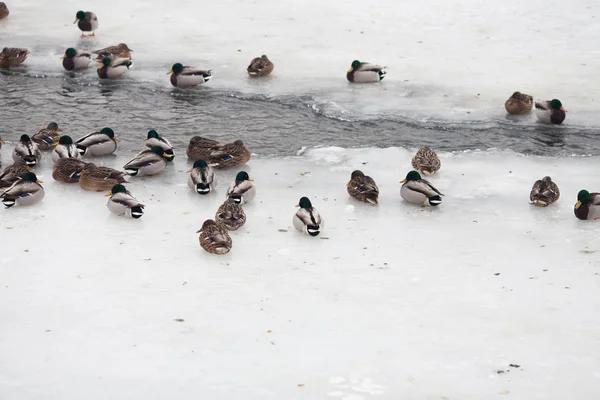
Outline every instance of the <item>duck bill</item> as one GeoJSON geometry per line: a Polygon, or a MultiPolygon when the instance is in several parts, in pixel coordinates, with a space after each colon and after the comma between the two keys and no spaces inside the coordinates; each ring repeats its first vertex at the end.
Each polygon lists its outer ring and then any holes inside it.
{"type": "Polygon", "coordinates": [[[66,54],[62,56],[61,59],[66,59],[67,58],[66,54]]]}
{"type": "Polygon", "coordinates": [[[167,72],[168,75],[173,73],[173,70],[172,69],[167,72]]]}
{"type": "Polygon", "coordinates": [[[408,181],[405,179],[402,180],[398,183],[404,183],[408,181]]]}
{"type": "Polygon", "coordinates": [[[349,73],[353,72],[354,68],[353,70],[353,67],[350,67],[347,72],[349,73]]]}
{"type": "Polygon", "coordinates": [[[104,195],[106,197],[112,196],[112,192],[109,192],[104,195]]]}
{"type": "Polygon", "coordinates": [[[565,110],[564,107],[561,106],[560,109],[561,111],[566,112],[567,112],[566,108],[565,110]]]}
{"type": "Polygon", "coordinates": [[[297,208],[298,208],[301,206],[298,204],[294,206],[297,208]]]}
{"type": "Polygon", "coordinates": [[[38,179],[35,181],[38,183],[43,183],[43,181],[38,179]]]}
{"type": "Polygon", "coordinates": [[[119,141],[121,140],[117,139],[119,138],[115,136],[113,139],[118,142],[119,141]]]}
{"type": "Polygon", "coordinates": [[[188,173],[192,172],[194,168],[191,168],[187,170],[186,173],[188,173]]]}
{"type": "Polygon", "coordinates": [[[74,24],[78,22],[80,20],[77,18],[76,17],[73,23],[74,24]]]}
{"type": "Polygon", "coordinates": [[[255,181],[251,178],[248,178],[248,181],[255,181]]]}
{"type": "Polygon", "coordinates": [[[575,209],[579,209],[581,207],[582,203],[581,201],[577,201],[577,203],[575,205],[575,209]]]}

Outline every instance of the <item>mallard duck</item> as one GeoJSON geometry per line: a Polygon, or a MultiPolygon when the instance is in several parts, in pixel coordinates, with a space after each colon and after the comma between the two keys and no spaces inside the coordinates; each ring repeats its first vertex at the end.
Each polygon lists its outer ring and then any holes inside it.
{"type": "Polygon", "coordinates": [[[366,176],[361,170],[356,170],[352,172],[350,180],[346,185],[348,193],[350,196],[360,201],[370,203],[376,205],[378,204],[379,189],[376,183],[370,176],[366,176]]]}
{"type": "Polygon", "coordinates": [[[581,190],[578,194],[578,200],[574,207],[574,212],[576,217],[581,220],[600,220],[600,193],[595,192],[591,193],[586,190],[581,190]]]}
{"type": "Polygon", "coordinates": [[[224,144],[211,139],[203,138],[195,135],[190,141],[186,151],[188,158],[195,161],[201,159],[205,160],[211,166],[218,169],[222,169],[245,164],[250,160],[251,154],[241,140],[237,140],[232,143],[224,144]]]}
{"type": "Polygon", "coordinates": [[[61,158],[57,160],[54,166],[52,175],[53,179],[60,182],[69,183],[75,183],[79,182],[80,177],[84,169],[87,167],[88,163],[76,158],[61,158]]]}
{"type": "Polygon", "coordinates": [[[367,62],[361,62],[355,59],[352,63],[350,68],[347,72],[347,81],[354,83],[365,83],[378,82],[382,80],[386,75],[385,67],[382,67],[378,65],[371,64],[367,62]]]}
{"type": "Polygon", "coordinates": [[[81,155],[94,156],[101,156],[110,154],[116,151],[118,138],[116,138],[114,132],[111,128],[106,127],[98,132],[91,133],[77,140],[76,143],[78,149],[81,155]]]}
{"type": "Polygon", "coordinates": [[[20,205],[25,206],[34,204],[40,201],[44,198],[45,194],[43,187],[39,184],[43,181],[38,180],[36,175],[32,172],[27,172],[20,180],[16,181],[0,195],[0,199],[7,209],[13,206],[17,203],[20,205]]]}
{"type": "Polygon", "coordinates": [[[17,159],[13,164],[8,166],[4,169],[0,175],[0,180],[5,182],[11,184],[20,179],[28,172],[33,172],[33,169],[29,167],[23,159],[17,159]]]}
{"type": "Polygon", "coordinates": [[[217,151],[220,151],[224,144],[214,140],[197,136],[195,136],[190,139],[190,141],[186,150],[187,157],[193,161],[202,160],[207,160],[211,158],[213,153],[217,151]]]}
{"type": "Polygon", "coordinates": [[[257,57],[253,59],[247,69],[248,74],[253,77],[260,77],[268,75],[272,72],[274,68],[274,64],[270,61],[266,55],[262,55],[261,57],[257,57]]]}
{"type": "Polygon", "coordinates": [[[58,144],[52,152],[51,156],[54,163],[56,163],[59,159],[64,158],[74,158],[78,159],[82,157],[81,156],[77,147],[73,142],[72,137],[65,135],[60,137],[58,144]]]}
{"type": "Polygon", "coordinates": [[[98,166],[92,163],[88,163],[80,174],[79,181],[80,187],[85,190],[101,192],[112,189],[113,186],[120,183],[126,183],[125,177],[126,173],[125,172],[116,170],[108,167],[98,166]]]}
{"type": "Polygon", "coordinates": [[[111,196],[107,203],[109,211],[118,216],[124,216],[130,218],[138,219],[143,215],[145,206],[141,203],[121,184],[118,184],[113,186],[110,192],[104,196],[111,196]]]}
{"type": "Polygon", "coordinates": [[[6,18],[9,14],[9,10],[5,3],[4,2],[0,2],[0,19],[6,18]]]}
{"type": "Polygon", "coordinates": [[[400,191],[401,197],[406,201],[413,204],[419,204],[423,206],[427,205],[434,206],[441,204],[443,194],[426,180],[421,178],[420,174],[416,171],[410,171],[404,180],[399,182],[403,184],[400,191]]]}
{"type": "Polygon", "coordinates": [[[203,224],[201,229],[196,232],[200,234],[199,238],[200,246],[209,253],[222,255],[228,253],[232,247],[232,240],[226,228],[218,224],[213,219],[207,219],[203,224]]]}
{"type": "Polygon", "coordinates": [[[535,182],[530,193],[530,199],[533,204],[537,206],[545,207],[557,201],[560,196],[560,192],[558,187],[552,180],[548,175],[543,178],[535,182]]]}
{"type": "Polygon", "coordinates": [[[32,141],[28,135],[24,134],[17,143],[14,148],[12,153],[12,157],[14,161],[21,159],[23,159],[29,167],[35,167],[41,158],[41,153],[37,145],[32,141]]]}
{"type": "Polygon", "coordinates": [[[0,55],[0,68],[8,68],[20,65],[26,60],[30,53],[27,49],[23,48],[12,48],[4,47],[0,55]]]}
{"type": "Polygon", "coordinates": [[[533,100],[532,96],[522,93],[517,91],[513,93],[509,99],[505,103],[505,107],[506,111],[510,114],[524,114],[530,112],[532,109],[533,104],[533,100]]]}
{"type": "Polygon", "coordinates": [[[256,194],[256,189],[252,181],[253,181],[245,171],[240,171],[236,176],[235,180],[230,186],[227,191],[226,197],[231,198],[238,204],[242,205],[246,204],[250,202],[255,198],[256,194]]]}
{"type": "Polygon", "coordinates": [[[535,101],[535,110],[537,118],[540,122],[556,124],[561,124],[565,120],[566,116],[566,111],[563,107],[561,102],[557,99],[553,99],[549,101],[535,101]]]}
{"type": "Polygon", "coordinates": [[[212,77],[211,70],[206,70],[194,67],[184,66],[180,63],[175,63],[167,74],[171,74],[170,81],[173,86],[181,88],[193,88],[204,83],[209,81],[212,77]]]}
{"type": "Polygon", "coordinates": [[[441,164],[440,160],[435,151],[426,146],[422,146],[415,155],[412,159],[412,165],[415,170],[426,175],[432,175],[436,173],[440,168],[441,164]]]}
{"type": "Polygon", "coordinates": [[[85,12],[80,10],[76,14],[76,18],[73,24],[77,23],[79,28],[82,32],[80,37],[85,37],[84,32],[93,32],[89,36],[95,36],[95,31],[99,25],[97,16],[92,12],[89,11],[85,12]]]}
{"type": "Polygon", "coordinates": [[[218,209],[215,215],[215,221],[223,226],[230,231],[234,231],[238,229],[243,226],[246,222],[246,216],[242,206],[236,203],[234,199],[228,198],[218,209]]]}
{"type": "Polygon", "coordinates": [[[115,79],[120,77],[126,73],[129,69],[129,67],[133,64],[131,60],[127,58],[119,58],[113,59],[105,57],[101,62],[97,69],[97,73],[100,79],[115,79]]]}
{"type": "Polygon", "coordinates": [[[39,150],[50,150],[54,148],[59,142],[61,135],[58,133],[62,131],[55,122],[50,122],[47,127],[40,130],[32,136],[31,140],[38,145],[39,150]]]}
{"type": "Polygon", "coordinates": [[[209,194],[216,186],[217,182],[212,168],[203,160],[196,160],[194,163],[192,168],[187,171],[190,175],[188,177],[188,187],[197,193],[203,195],[209,194]]]}
{"type": "Polygon", "coordinates": [[[128,48],[127,44],[123,43],[119,43],[119,44],[115,46],[111,46],[101,49],[93,51],[92,53],[97,55],[96,61],[102,62],[104,58],[108,57],[109,58],[126,58],[131,60],[131,53],[133,50],[128,48]]]}
{"type": "Polygon", "coordinates": [[[150,148],[154,146],[158,146],[162,148],[167,157],[167,161],[172,161],[174,158],[174,154],[173,147],[167,139],[159,135],[156,130],[151,130],[147,132],[147,136],[144,140],[146,141],[146,147],[150,148]]]}
{"type": "Polygon", "coordinates": [[[151,149],[145,150],[139,153],[124,166],[123,168],[128,175],[135,176],[148,176],[155,175],[161,172],[166,168],[167,160],[164,150],[159,146],[153,146],[151,149]]]}
{"type": "Polygon", "coordinates": [[[90,53],[78,50],[74,48],[69,48],[65,50],[65,54],[61,57],[63,66],[66,70],[70,71],[77,70],[83,70],[88,68],[91,61],[91,57],[90,53]]]}
{"type": "Polygon", "coordinates": [[[306,197],[302,197],[296,206],[301,208],[294,214],[293,221],[293,227],[300,232],[314,237],[319,235],[324,226],[324,220],[316,209],[312,205],[311,201],[306,197]]]}

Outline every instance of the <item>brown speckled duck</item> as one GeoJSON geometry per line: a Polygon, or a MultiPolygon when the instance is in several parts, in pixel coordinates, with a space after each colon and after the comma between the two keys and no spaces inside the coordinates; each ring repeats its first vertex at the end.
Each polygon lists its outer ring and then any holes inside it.
{"type": "Polygon", "coordinates": [[[432,175],[436,173],[441,167],[441,163],[439,158],[435,151],[434,151],[427,146],[422,146],[415,155],[412,159],[411,163],[414,169],[419,172],[425,175],[432,175]]]}
{"type": "Polygon", "coordinates": [[[26,60],[30,53],[27,49],[23,48],[14,48],[4,47],[0,55],[0,67],[5,69],[17,66],[21,64],[26,60]]]}
{"type": "Polygon", "coordinates": [[[87,167],[88,163],[79,159],[73,158],[60,158],[54,165],[53,171],[52,175],[54,180],[61,182],[68,183],[75,183],[79,182],[80,177],[83,170],[87,167]]]}
{"type": "Polygon", "coordinates": [[[253,77],[260,77],[269,75],[274,69],[274,64],[270,61],[266,55],[262,55],[261,57],[257,57],[253,59],[247,69],[248,74],[253,77]]]}
{"type": "Polygon", "coordinates": [[[360,201],[376,205],[378,204],[379,189],[375,181],[370,176],[366,176],[361,170],[356,170],[352,172],[350,181],[346,184],[348,193],[350,196],[360,201]]]}
{"type": "Polygon", "coordinates": [[[210,139],[194,136],[190,141],[186,151],[188,158],[194,161],[203,159],[214,168],[221,169],[245,164],[250,160],[251,154],[241,140],[237,140],[232,143],[224,144],[210,139]]]}
{"type": "Polygon", "coordinates": [[[59,142],[61,135],[58,133],[63,131],[59,128],[57,123],[51,121],[47,127],[40,130],[32,136],[31,140],[38,145],[39,150],[52,150],[59,142]]]}
{"type": "Polygon", "coordinates": [[[505,103],[505,107],[506,111],[510,114],[523,114],[527,113],[531,111],[533,106],[533,100],[532,96],[516,91],[511,96],[505,103]]]}
{"type": "Polygon", "coordinates": [[[228,198],[218,209],[215,215],[215,221],[223,226],[230,231],[234,231],[238,229],[243,226],[246,222],[246,215],[241,205],[237,204],[234,199],[228,198]]]}
{"type": "Polygon", "coordinates": [[[200,246],[206,251],[213,254],[218,254],[220,255],[228,253],[232,247],[232,240],[226,228],[218,224],[213,219],[207,219],[203,224],[201,229],[196,232],[200,233],[199,240],[200,246]]]}
{"type": "Polygon", "coordinates": [[[114,185],[121,183],[126,183],[125,177],[126,173],[123,171],[119,171],[108,167],[98,166],[92,163],[88,163],[79,176],[79,183],[81,188],[85,190],[101,192],[111,190],[114,185]]]}
{"type": "Polygon", "coordinates": [[[543,178],[535,182],[530,193],[530,199],[533,204],[540,207],[545,207],[557,201],[560,196],[560,192],[558,187],[552,180],[548,175],[543,178]]]}
{"type": "Polygon", "coordinates": [[[9,10],[8,8],[4,2],[0,2],[0,19],[3,19],[9,16],[9,10]]]}
{"type": "Polygon", "coordinates": [[[107,57],[112,59],[117,58],[123,58],[132,59],[131,55],[132,49],[128,48],[127,44],[123,43],[119,43],[118,45],[108,47],[93,51],[92,53],[97,55],[96,61],[101,62],[107,57]]]}

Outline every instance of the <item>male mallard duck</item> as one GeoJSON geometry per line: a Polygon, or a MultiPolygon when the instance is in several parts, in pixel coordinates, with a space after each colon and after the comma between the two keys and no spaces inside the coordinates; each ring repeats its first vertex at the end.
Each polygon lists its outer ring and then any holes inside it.
{"type": "Polygon", "coordinates": [[[214,168],[221,169],[246,164],[251,157],[251,154],[241,140],[237,140],[232,143],[224,144],[210,139],[194,136],[190,141],[186,151],[188,158],[195,160],[203,159],[214,168]]]}
{"type": "Polygon", "coordinates": [[[346,184],[348,193],[350,196],[360,201],[370,203],[376,205],[378,204],[379,189],[376,183],[370,176],[366,176],[361,170],[356,170],[352,172],[350,181],[346,184]]]}
{"type": "Polygon", "coordinates": [[[16,66],[22,64],[26,60],[30,53],[27,49],[23,48],[11,48],[5,47],[0,54],[0,68],[8,68],[16,66]]]}
{"type": "Polygon", "coordinates": [[[96,156],[101,156],[110,154],[116,151],[118,138],[115,136],[114,131],[110,128],[106,127],[98,132],[91,133],[77,140],[76,143],[78,149],[81,155],[96,156]]]}
{"type": "Polygon", "coordinates": [[[209,194],[213,190],[217,183],[213,170],[204,160],[196,160],[194,163],[192,168],[187,171],[190,175],[188,177],[188,187],[197,193],[203,195],[209,194]]]}
{"type": "Polygon", "coordinates": [[[245,171],[240,171],[236,176],[235,180],[230,186],[227,191],[226,197],[231,198],[238,204],[242,205],[246,204],[250,202],[255,198],[256,194],[256,189],[252,181],[253,181],[245,171]]]}
{"type": "Polygon", "coordinates": [[[108,167],[98,166],[92,163],[88,163],[80,174],[79,181],[80,187],[85,190],[101,192],[102,191],[110,190],[114,185],[127,182],[124,177],[126,174],[125,172],[116,170],[108,167]]]}
{"type": "Polygon", "coordinates": [[[73,24],[77,23],[79,28],[82,32],[80,37],[85,37],[84,32],[91,32],[93,33],[87,36],[95,36],[95,31],[99,25],[97,16],[93,12],[87,11],[88,12],[81,11],[76,12],[76,18],[73,24]]]}
{"type": "Polygon", "coordinates": [[[557,201],[560,196],[560,192],[558,187],[552,180],[550,176],[545,176],[544,178],[535,182],[530,193],[530,199],[533,204],[541,207],[545,207],[557,201]]]}
{"type": "Polygon", "coordinates": [[[517,91],[513,93],[511,97],[505,102],[505,107],[506,111],[510,114],[522,114],[530,112],[532,108],[533,104],[533,100],[532,96],[525,94],[521,93],[517,91]]]}
{"type": "Polygon", "coordinates": [[[133,64],[131,60],[127,58],[119,58],[113,59],[105,57],[101,62],[97,69],[97,73],[100,79],[115,79],[120,77],[126,73],[129,69],[129,67],[133,64]]]}
{"type": "Polygon", "coordinates": [[[17,159],[13,164],[6,167],[0,175],[0,180],[5,182],[11,184],[20,179],[28,172],[33,172],[33,169],[27,166],[26,162],[22,159],[17,159]]]}
{"type": "Polygon", "coordinates": [[[421,178],[420,174],[416,171],[410,171],[404,180],[399,182],[403,184],[400,191],[401,197],[406,201],[413,204],[419,204],[423,206],[428,204],[431,206],[438,206],[442,201],[441,197],[443,194],[426,180],[421,178]]]}
{"type": "Polygon", "coordinates": [[[436,173],[440,168],[441,164],[440,160],[435,151],[426,146],[422,146],[415,155],[412,159],[412,165],[415,170],[426,175],[432,175],[436,173]]]}
{"type": "Polygon", "coordinates": [[[23,159],[29,167],[35,167],[41,158],[41,153],[37,145],[32,141],[28,135],[25,134],[21,136],[19,143],[18,141],[13,150],[12,157],[14,161],[21,159],[23,159]]]}
{"type": "Polygon", "coordinates": [[[246,216],[242,206],[236,203],[234,199],[228,198],[218,209],[215,215],[215,221],[222,225],[227,229],[231,231],[235,231],[241,227],[246,223],[246,216]]]}
{"type": "Polygon", "coordinates": [[[54,166],[52,175],[53,179],[60,182],[69,183],[75,183],[79,182],[80,177],[84,169],[87,167],[88,163],[79,159],[73,158],[61,158],[57,160],[54,166]]]}
{"type": "Polygon", "coordinates": [[[0,195],[0,199],[7,209],[15,205],[15,203],[24,206],[35,204],[43,199],[45,195],[44,188],[38,183],[43,183],[42,181],[38,180],[36,175],[32,172],[27,172],[20,180],[16,181],[0,195]]]}
{"type": "Polygon", "coordinates": [[[266,55],[262,55],[261,57],[257,57],[253,59],[247,69],[248,74],[253,77],[260,77],[268,75],[272,72],[274,68],[274,64],[270,61],[266,55]]]}
{"type": "Polygon", "coordinates": [[[4,2],[0,2],[0,19],[6,18],[9,14],[9,10],[5,3],[4,2]]]}
{"type": "Polygon", "coordinates": [[[557,99],[553,99],[549,101],[535,101],[535,110],[537,117],[540,122],[556,124],[561,124],[565,119],[566,115],[566,111],[563,107],[561,102],[557,99]]]}
{"type": "Polygon", "coordinates": [[[123,43],[119,43],[119,44],[115,46],[111,46],[101,49],[93,51],[92,53],[97,55],[96,61],[102,62],[104,58],[108,57],[109,58],[124,58],[131,59],[131,54],[132,50],[128,48],[127,44],[123,43]]]}
{"type": "Polygon", "coordinates": [[[574,207],[574,212],[576,217],[581,220],[596,220],[600,219],[600,193],[591,193],[586,190],[581,190],[578,194],[578,200],[574,207]]]}
{"type": "Polygon", "coordinates": [[[212,77],[211,70],[206,70],[194,67],[184,66],[180,63],[175,63],[167,74],[171,74],[170,81],[173,86],[181,88],[193,88],[204,83],[209,81],[212,77]]]}
{"type": "Polygon", "coordinates": [[[355,83],[363,83],[378,82],[382,80],[386,75],[385,67],[382,67],[378,65],[371,64],[367,62],[361,62],[355,59],[352,63],[350,68],[347,72],[347,81],[355,83]]]}
{"type": "Polygon", "coordinates": [[[121,184],[118,184],[113,186],[110,192],[104,196],[111,196],[107,203],[109,211],[118,216],[124,216],[130,218],[138,219],[143,215],[145,206],[141,203],[121,184]]]}
{"type": "Polygon", "coordinates": [[[206,251],[213,254],[226,254],[232,249],[232,240],[226,228],[218,224],[213,219],[207,219],[203,224],[201,229],[196,232],[200,234],[199,238],[200,246],[206,251]]]}
{"type": "Polygon", "coordinates": [[[145,150],[137,154],[134,158],[127,162],[123,168],[128,175],[135,176],[146,176],[155,175],[161,172],[166,168],[167,160],[164,150],[159,146],[153,146],[151,149],[145,150]]]}
{"type": "Polygon", "coordinates": [[[324,220],[316,209],[312,205],[311,201],[306,197],[302,197],[296,206],[301,208],[294,214],[293,221],[293,227],[300,232],[314,237],[319,235],[324,226],[324,220]]]}
{"type": "Polygon", "coordinates": [[[58,133],[62,131],[55,122],[50,122],[47,127],[40,130],[32,136],[31,140],[38,145],[39,150],[50,150],[54,148],[59,142],[61,135],[58,133]]]}
{"type": "Polygon", "coordinates": [[[158,146],[162,148],[167,155],[167,161],[172,161],[174,158],[174,154],[173,147],[167,139],[159,135],[155,129],[148,131],[146,139],[143,139],[146,141],[145,145],[149,148],[154,146],[158,146]]]}
{"type": "Polygon", "coordinates": [[[64,68],[69,71],[76,70],[80,70],[87,69],[91,61],[91,57],[90,53],[78,50],[74,48],[68,48],[65,52],[65,54],[61,57],[63,61],[62,62],[64,68]]]}
{"type": "Polygon", "coordinates": [[[64,158],[73,158],[77,159],[82,158],[77,147],[73,142],[72,137],[65,135],[60,138],[58,144],[54,149],[51,156],[54,163],[56,163],[59,159],[64,158]]]}

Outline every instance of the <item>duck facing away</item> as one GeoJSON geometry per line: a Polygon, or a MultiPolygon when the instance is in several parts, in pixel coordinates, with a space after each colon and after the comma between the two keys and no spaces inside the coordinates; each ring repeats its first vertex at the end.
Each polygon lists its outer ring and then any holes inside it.
{"type": "Polygon", "coordinates": [[[81,155],[92,156],[101,156],[110,154],[116,151],[118,139],[115,135],[114,131],[110,128],[106,127],[98,132],[93,132],[77,140],[76,145],[81,155]]]}
{"type": "Polygon", "coordinates": [[[168,140],[164,137],[159,135],[156,130],[151,130],[147,132],[147,137],[144,139],[146,147],[151,148],[154,146],[160,146],[168,156],[166,161],[172,161],[174,158],[174,154],[173,147],[168,140]]]}
{"type": "Polygon", "coordinates": [[[23,48],[14,48],[4,47],[0,55],[0,67],[5,69],[17,66],[21,64],[26,60],[30,53],[27,49],[23,48]]]}
{"type": "Polygon", "coordinates": [[[194,163],[192,168],[187,171],[190,175],[188,177],[188,187],[193,191],[201,195],[206,195],[213,191],[217,183],[213,169],[203,160],[196,160],[194,163]]]}
{"type": "Polygon", "coordinates": [[[59,159],[64,158],[74,158],[78,159],[82,157],[81,156],[77,147],[73,142],[72,137],[65,135],[60,137],[58,144],[53,150],[51,156],[53,162],[56,163],[59,159]]]}
{"type": "Polygon", "coordinates": [[[118,216],[122,216],[135,219],[139,219],[144,213],[144,205],[137,200],[121,183],[113,186],[110,192],[105,195],[110,197],[107,203],[107,207],[110,212],[118,216]]]}
{"type": "Polygon", "coordinates": [[[130,59],[126,58],[118,58],[112,59],[106,56],[101,62],[97,70],[98,77],[101,79],[116,79],[124,75],[128,71],[130,67],[133,63],[130,59]]]}
{"type": "Polygon", "coordinates": [[[246,222],[246,215],[241,205],[235,202],[235,200],[228,198],[218,209],[215,215],[215,221],[223,226],[230,231],[234,231],[238,229],[243,226],[246,222]]]}
{"type": "Polygon", "coordinates": [[[50,122],[47,127],[40,130],[32,136],[31,140],[38,145],[39,150],[52,150],[59,142],[61,135],[58,133],[62,131],[55,122],[50,122]]]}
{"type": "Polygon", "coordinates": [[[535,110],[537,118],[540,122],[556,124],[561,124],[565,120],[566,116],[566,111],[563,107],[561,102],[557,99],[553,99],[549,101],[539,101],[535,102],[535,110]]]}
{"type": "Polygon", "coordinates": [[[31,205],[39,202],[44,198],[45,194],[43,187],[39,184],[43,181],[38,180],[36,175],[32,172],[27,172],[20,180],[16,181],[0,195],[0,199],[7,209],[13,206],[17,203],[23,206],[31,205]]]}
{"type": "Polygon", "coordinates": [[[270,61],[266,55],[262,55],[261,57],[257,57],[253,59],[247,69],[248,74],[252,77],[260,77],[269,75],[274,69],[274,64],[270,61]]]}
{"type": "Polygon", "coordinates": [[[227,198],[231,198],[238,204],[242,205],[246,204],[250,202],[255,198],[256,194],[256,189],[253,183],[253,181],[245,171],[240,171],[236,176],[235,180],[230,186],[227,191],[227,198]]]}
{"type": "Polygon", "coordinates": [[[170,81],[173,86],[180,88],[193,88],[208,82],[212,77],[211,70],[207,70],[189,66],[184,66],[180,63],[175,63],[167,74],[170,74],[170,81]]]}
{"type": "Polygon", "coordinates": [[[65,54],[61,57],[63,61],[62,62],[64,69],[69,71],[78,70],[84,70],[88,68],[91,61],[91,57],[90,53],[78,50],[74,48],[68,48],[65,52],[65,54]]]}
{"type": "Polygon", "coordinates": [[[148,176],[155,175],[161,172],[166,168],[167,160],[164,150],[159,146],[154,146],[150,149],[144,150],[138,154],[126,164],[123,168],[128,175],[135,176],[148,176]]]}
{"type": "Polygon", "coordinates": [[[319,235],[324,226],[324,220],[316,209],[312,205],[311,201],[306,197],[302,197],[296,206],[301,208],[294,214],[293,221],[293,227],[300,232],[314,237],[319,235]]]}
{"type": "Polygon", "coordinates": [[[81,31],[81,37],[85,37],[84,32],[92,32],[89,36],[95,36],[95,30],[99,27],[98,19],[95,13],[89,11],[85,12],[81,10],[76,13],[75,22],[74,20],[73,24],[77,23],[78,27],[81,31]]]}
{"type": "Polygon", "coordinates": [[[0,2],[0,19],[3,19],[9,16],[9,10],[8,8],[4,2],[0,2]]]}
{"type": "Polygon", "coordinates": [[[383,67],[366,62],[361,62],[355,59],[352,63],[350,68],[347,72],[346,76],[348,81],[354,83],[367,83],[378,82],[382,80],[386,75],[385,67],[383,67]]]}
{"type": "Polygon", "coordinates": [[[8,166],[4,169],[0,175],[0,181],[10,184],[7,186],[9,186],[16,181],[22,178],[25,174],[29,172],[33,172],[33,169],[29,167],[23,159],[17,159],[13,164],[8,166]]]}
{"type": "Polygon", "coordinates": [[[378,200],[379,190],[377,185],[371,176],[366,176],[361,170],[356,170],[351,173],[351,179],[346,185],[348,194],[352,197],[360,201],[376,205],[378,204],[378,200]]]}
{"type": "Polygon", "coordinates": [[[431,149],[427,146],[422,146],[415,155],[412,159],[411,163],[414,169],[420,173],[427,175],[432,175],[436,173],[441,167],[441,162],[436,152],[431,149]]]}
{"type": "Polygon", "coordinates": [[[578,194],[578,200],[574,207],[574,212],[576,217],[581,220],[600,220],[600,193],[591,193],[586,190],[581,190],[578,194]]]}
{"type": "Polygon", "coordinates": [[[532,110],[533,104],[533,97],[529,95],[516,91],[511,96],[505,103],[505,108],[508,113],[517,115],[522,114],[528,113],[532,110]]]}
{"type": "Polygon", "coordinates": [[[424,206],[428,205],[433,206],[437,206],[442,203],[442,198],[443,194],[430,183],[426,180],[421,178],[421,175],[416,171],[410,171],[404,180],[399,182],[403,184],[400,191],[401,197],[406,201],[413,204],[418,204],[424,206]]]}
{"type": "Polygon", "coordinates": [[[123,43],[119,43],[119,44],[115,46],[111,46],[91,52],[96,55],[96,61],[102,62],[104,58],[124,58],[131,59],[131,53],[133,50],[128,48],[127,44],[123,43]]]}
{"type": "Polygon", "coordinates": [[[109,190],[111,190],[114,185],[127,182],[125,179],[126,172],[116,170],[112,168],[101,166],[97,166],[92,163],[88,163],[80,174],[79,179],[79,184],[82,189],[90,191],[103,192],[109,190]]]}
{"type": "Polygon", "coordinates": [[[558,187],[552,180],[548,175],[543,178],[535,182],[530,193],[530,199],[534,206],[545,207],[557,201],[560,196],[560,192],[558,187]]]}
{"type": "Polygon", "coordinates": [[[196,232],[200,233],[199,240],[200,246],[206,251],[213,254],[218,254],[220,255],[229,253],[232,247],[232,240],[226,228],[218,224],[213,219],[207,219],[203,224],[201,229],[196,232]]]}
{"type": "Polygon", "coordinates": [[[27,165],[27,166],[32,168],[36,166],[39,162],[41,158],[41,153],[37,145],[32,141],[28,135],[25,134],[20,137],[20,139],[15,146],[12,153],[12,157],[14,161],[21,159],[23,159],[27,165]]]}
{"type": "Polygon", "coordinates": [[[54,166],[52,175],[54,180],[65,183],[78,183],[81,175],[83,171],[87,166],[88,163],[76,158],[61,158],[57,160],[54,166]]]}

